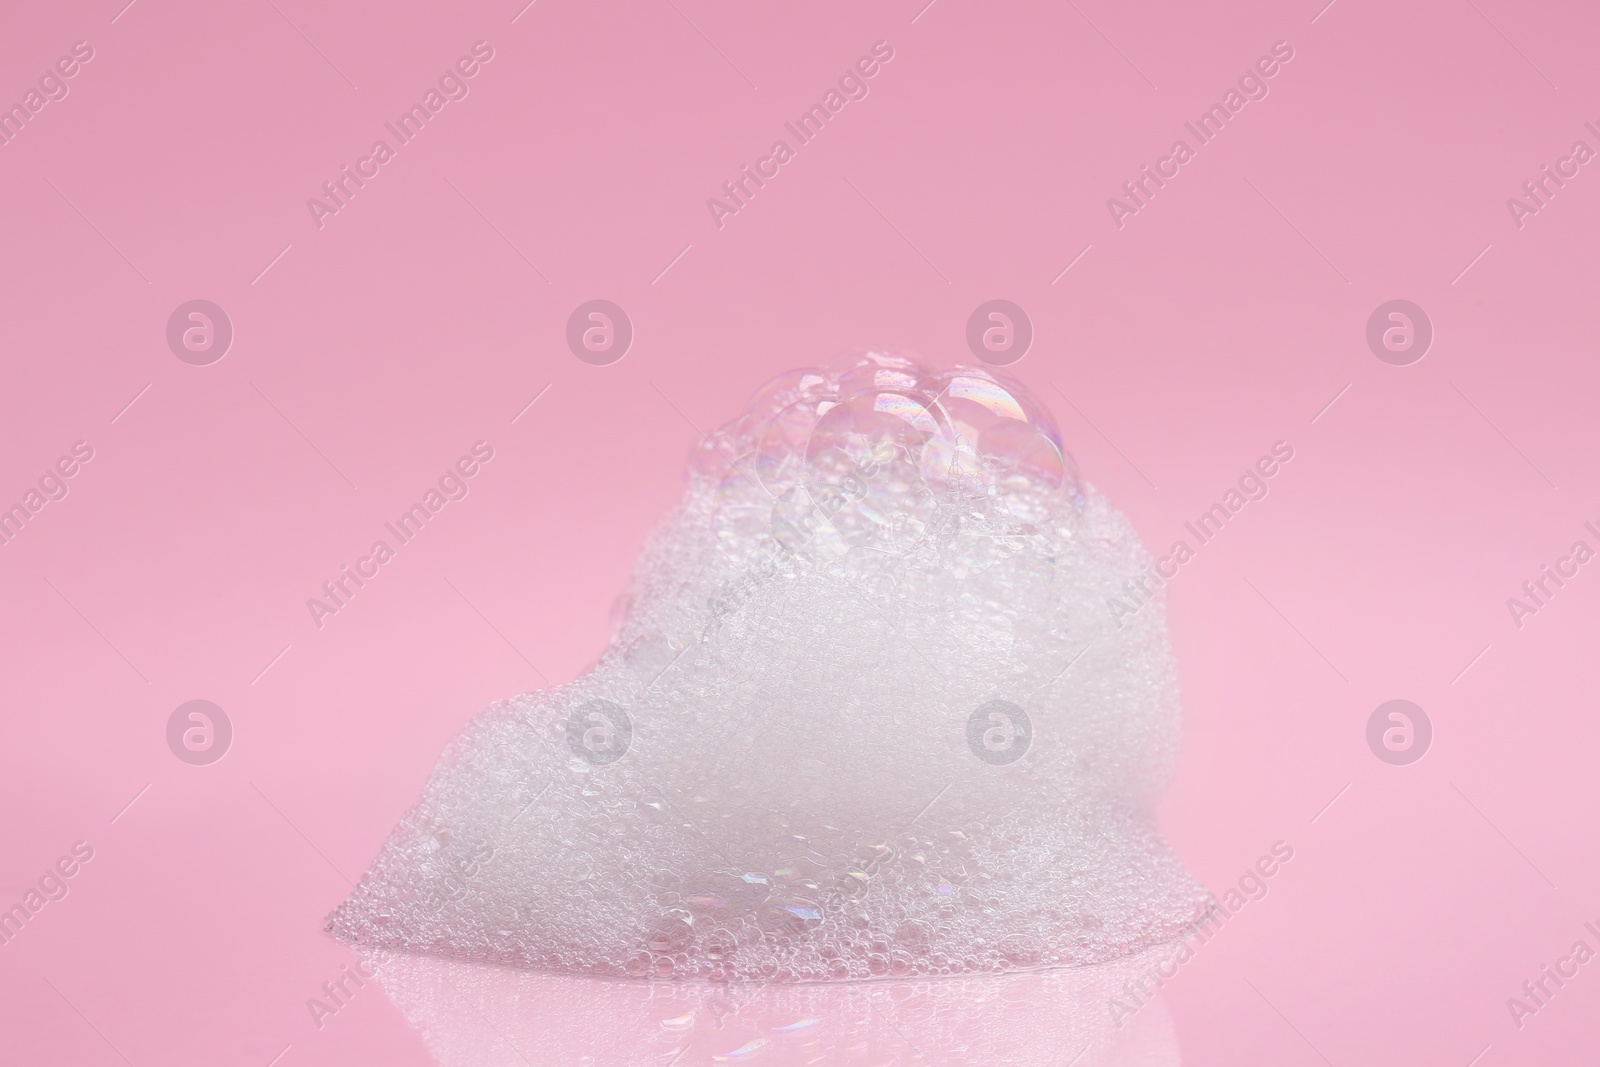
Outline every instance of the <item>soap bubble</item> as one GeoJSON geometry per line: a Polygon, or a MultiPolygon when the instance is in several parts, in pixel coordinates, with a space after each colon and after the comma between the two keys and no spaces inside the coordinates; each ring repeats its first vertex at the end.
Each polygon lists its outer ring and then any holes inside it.
{"type": "Polygon", "coordinates": [[[927,371],[913,360],[886,352],[873,351],[864,354],[838,376],[839,394],[847,396],[865,392],[889,391],[903,393],[915,392],[927,371]]]}
{"type": "Polygon", "coordinates": [[[887,392],[868,392],[852,396],[830,407],[819,419],[808,439],[805,457],[805,487],[810,498],[845,542],[854,547],[900,555],[921,539],[937,505],[922,476],[919,461],[926,444],[944,430],[933,409],[913,395],[887,392]]]}
{"type": "Polygon", "coordinates": [[[772,378],[755,392],[747,406],[747,414],[757,419],[769,418],[778,411],[800,401],[818,401],[836,398],[838,390],[837,386],[822,369],[804,368],[783,373],[772,378]]]}
{"type": "Polygon", "coordinates": [[[821,398],[804,398],[779,409],[763,426],[757,443],[756,464],[761,484],[775,497],[804,481],[806,451],[812,433],[821,418],[835,402],[821,398]]]}
{"type": "Polygon", "coordinates": [[[655,926],[645,943],[652,952],[669,954],[681,951],[689,946],[694,936],[693,928],[687,918],[670,915],[663,917],[655,926]]]}
{"type": "Polygon", "coordinates": [[[936,376],[931,384],[937,387],[936,403],[948,419],[952,432],[933,441],[924,454],[924,468],[929,480],[955,495],[990,498],[1005,511],[1028,523],[1041,523],[1070,507],[1081,512],[1084,497],[1075,464],[1063,449],[1057,431],[1047,416],[1021,385],[1003,382],[977,371],[957,371],[936,376]]]}
{"type": "Polygon", "coordinates": [[[735,556],[768,536],[788,551],[849,572],[881,572],[886,558],[906,555],[961,576],[978,573],[1022,551],[1031,537],[1053,525],[1071,528],[1086,500],[1078,471],[1046,409],[1022,386],[973,367],[934,373],[904,357],[870,352],[834,376],[812,368],[781,374],[759,389],[743,414],[708,436],[694,452],[690,471],[716,485],[715,508],[718,539],[735,556]]]}

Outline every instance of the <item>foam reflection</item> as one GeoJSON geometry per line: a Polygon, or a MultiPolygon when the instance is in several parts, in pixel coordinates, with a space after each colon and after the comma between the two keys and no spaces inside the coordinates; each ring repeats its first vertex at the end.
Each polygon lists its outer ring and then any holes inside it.
{"type": "Polygon", "coordinates": [[[378,954],[366,959],[388,997],[422,1038],[440,1067],[525,1067],[529,1064],[583,1067],[717,1067],[721,1065],[880,1067],[920,1064],[1026,1067],[1173,1067],[1181,1061],[1172,1022],[1159,996],[1128,1014],[1126,986],[1148,971],[1153,956],[1148,952],[1097,966],[975,977],[840,983],[725,983],[599,979],[533,972],[495,965],[407,954],[378,954]]]}

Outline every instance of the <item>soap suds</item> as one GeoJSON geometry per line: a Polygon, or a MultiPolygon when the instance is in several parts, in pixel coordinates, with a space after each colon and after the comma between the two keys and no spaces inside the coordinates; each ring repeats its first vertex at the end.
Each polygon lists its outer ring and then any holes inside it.
{"type": "Polygon", "coordinates": [[[1177,936],[1210,902],[1156,830],[1152,809],[1171,774],[1180,730],[1175,670],[1160,603],[1111,627],[1107,604],[1149,561],[1129,523],[1081,479],[1045,409],[1021,387],[972,368],[936,373],[895,357],[872,354],[838,371],[793,371],[761,389],[746,412],[695,449],[684,499],[653,535],[637,562],[627,615],[610,650],[578,681],[493,704],[456,739],[356,890],[330,918],[329,930],[356,944],[579,974],[686,979],[800,981],[958,975],[1101,962],[1177,936]]]}

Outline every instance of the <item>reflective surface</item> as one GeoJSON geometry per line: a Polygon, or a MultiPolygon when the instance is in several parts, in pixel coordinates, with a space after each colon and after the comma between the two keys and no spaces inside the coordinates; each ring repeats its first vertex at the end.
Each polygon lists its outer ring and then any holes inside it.
{"type": "Polygon", "coordinates": [[[823,1065],[858,1067],[922,1064],[1028,1067],[1175,1067],[1181,1061],[1174,1029],[1160,995],[1140,995],[1139,984],[1152,991],[1157,951],[1094,967],[979,978],[777,985],[613,980],[544,975],[491,965],[411,955],[367,956],[382,989],[424,1041],[439,1067],[525,1067],[529,1063],[582,1067],[709,1067],[720,1064],[823,1065]]]}

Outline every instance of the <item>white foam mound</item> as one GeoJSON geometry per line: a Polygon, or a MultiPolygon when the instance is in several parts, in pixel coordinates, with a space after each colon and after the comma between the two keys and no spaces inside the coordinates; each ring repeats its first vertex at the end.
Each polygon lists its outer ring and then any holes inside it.
{"type": "Polygon", "coordinates": [[[1105,961],[1174,937],[1210,904],[1156,829],[1151,810],[1171,773],[1180,729],[1174,666],[1159,602],[1113,623],[1106,604],[1149,560],[1126,520],[1080,480],[1045,410],[1020,387],[971,368],[935,374],[906,361],[874,354],[838,372],[793,371],[760,390],[744,416],[710,436],[692,458],[686,496],[641,552],[628,614],[610,650],[577,682],[493,704],[454,741],[358,888],[330,917],[329,930],[356,944],[590,975],[795,981],[966,974],[1105,961]]]}

